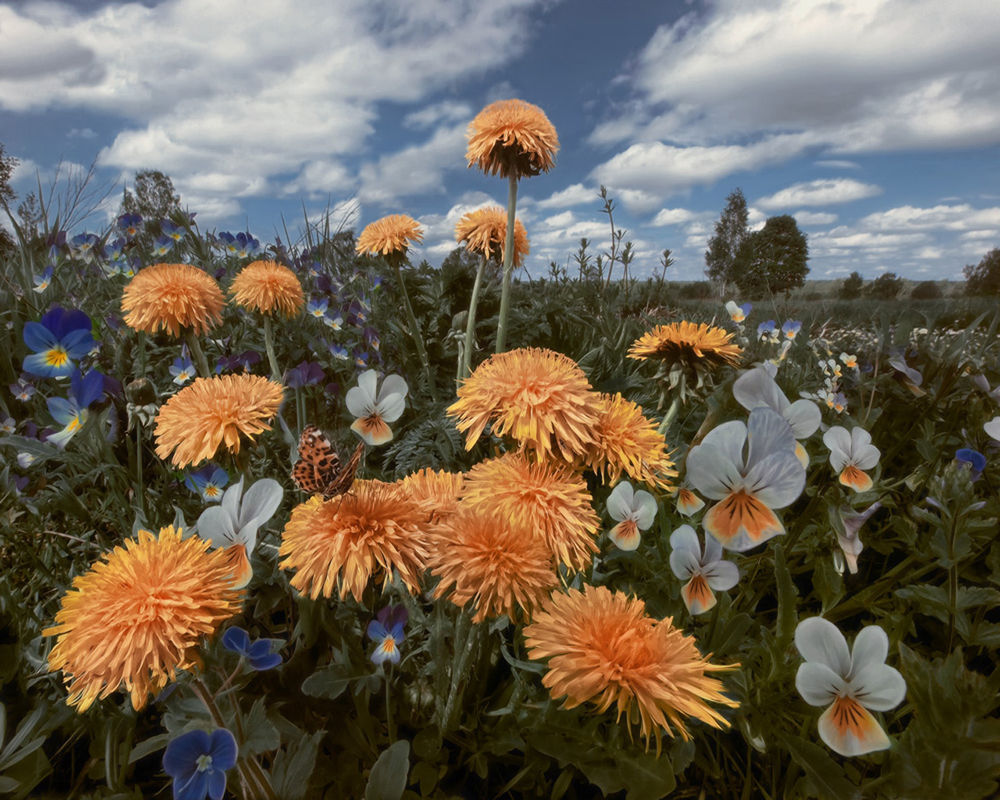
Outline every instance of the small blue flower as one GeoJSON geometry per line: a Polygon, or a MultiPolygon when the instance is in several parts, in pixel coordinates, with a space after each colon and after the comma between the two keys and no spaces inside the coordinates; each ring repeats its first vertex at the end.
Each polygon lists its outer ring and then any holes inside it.
{"type": "Polygon", "coordinates": [[[331,342],[328,348],[331,355],[338,360],[349,360],[349,355],[348,350],[343,346],[331,342]]]}
{"type": "Polygon", "coordinates": [[[29,401],[36,391],[35,387],[23,374],[15,384],[11,384],[9,388],[16,399],[23,402],[29,401]]]}
{"type": "Polygon", "coordinates": [[[400,659],[399,644],[405,640],[404,627],[408,620],[408,614],[405,606],[399,605],[385,607],[378,612],[375,619],[370,622],[367,629],[367,636],[378,644],[371,657],[372,662],[378,665],[388,660],[395,664],[399,663],[400,659]]]}
{"type": "Polygon", "coordinates": [[[34,352],[23,360],[25,372],[42,377],[64,377],[70,375],[76,367],[74,362],[89,353],[95,344],[91,334],[91,320],[84,312],[76,310],[68,311],[57,306],[43,316],[39,322],[27,322],[23,332],[24,343],[34,352]]]}
{"type": "Polygon", "coordinates": [[[162,220],[160,225],[162,232],[165,237],[169,238],[175,242],[179,241],[185,236],[185,231],[183,227],[175,224],[169,220],[162,220]]]}
{"type": "Polygon", "coordinates": [[[356,366],[363,369],[367,369],[368,365],[369,354],[361,351],[354,351],[354,361],[356,366]]]}
{"type": "Polygon", "coordinates": [[[782,326],[782,332],[788,340],[795,339],[803,324],[799,321],[793,320],[787,320],[782,326]]]}
{"type": "Polygon", "coordinates": [[[217,239],[224,251],[228,254],[235,254],[238,249],[236,239],[230,232],[221,232],[217,235],[217,239]]]}
{"type": "Polygon", "coordinates": [[[70,242],[70,248],[77,258],[84,258],[91,254],[95,246],[100,240],[95,234],[83,233],[72,238],[70,242]]]}
{"type": "Polygon", "coordinates": [[[319,318],[325,318],[326,313],[328,306],[328,300],[324,298],[319,298],[315,297],[310,299],[307,305],[307,313],[319,318]]]}
{"type": "Polygon", "coordinates": [[[105,375],[93,369],[84,377],[77,368],[71,378],[71,390],[69,398],[51,397],[46,401],[50,415],[60,424],[64,426],[62,430],[50,435],[46,440],[62,450],[86,421],[89,407],[103,395],[105,390],[105,375]]]}
{"type": "Polygon", "coordinates": [[[276,667],[282,663],[281,655],[272,651],[276,645],[284,645],[284,640],[278,639],[259,639],[251,643],[248,632],[239,627],[230,627],[223,636],[222,642],[225,648],[238,654],[247,660],[252,669],[259,671],[269,670],[276,667]]]}
{"type": "Polygon", "coordinates": [[[194,730],[175,738],[169,742],[163,756],[163,770],[173,778],[173,800],[205,800],[206,796],[213,800],[223,800],[226,784],[226,771],[234,767],[237,761],[238,749],[234,736],[226,729],[220,728],[209,734],[201,730],[194,730]]]}
{"type": "Polygon", "coordinates": [[[960,464],[967,465],[971,472],[972,479],[975,480],[979,478],[986,466],[987,461],[984,455],[970,448],[961,448],[956,451],[955,458],[960,464]]]}
{"type": "Polygon", "coordinates": [[[173,364],[169,367],[169,371],[173,378],[174,383],[182,386],[195,376],[195,369],[188,353],[187,346],[183,345],[181,356],[174,360],[173,364]]]}
{"type": "Polygon", "coordinates": [[[285,381],[286,385],[292,388],[300,388],[307,385],[312,385],[320,383],[324,378],[324,374],[321,365],[315,362],[304,361],[294,368],[287,371],[285,375],[285,381]]]}
{"type": "Polygon", "coordinates": [[[156,256],[166,256],[173,248],[175,242],[172,238],[165,236],[158,236],[155,242],[151,253],[156,256]]]}
{"type": "Polygon", "coordinates": [[[16,422],[13,418],[8,416],[0,421],[0,432],[7,434],[13,434],[16,430],[16,422]]]}
{"type": "Polygon", "coordinates": [[[776,330],[776,324],[774,320],[767,320],[767,321],[760,323],[757,328],[757,334],[760,339],[773,337],[776,330]]]}
{"type": "Polygon", "coordinates": [[[119,237],[105,245],[104,250],[104,256],[107,261],[118,261],[123,255],[126,242],[125,239],[119,237]]]}
{"type": "Polygon", "coordinates": [[[124,214],[118,217],[117,223],[118,229],[124,233],[126,237],[131,238],[135,236],[139,233],[142,223],[142,217],[138,214],[124,214]]]}
{"type": "Polygon", "coordinates": [[[221,501],[223,492],[229,481],[229,477],[226,471],[212,462],[200,469],[188,475],[185,480],[185,485],[188,489],[201,496],[204,501],[212,503],[221,501]]]}
{"type": "Polygon", "coordinates": [[[343,324],[343,318],[339,313],[332,315],[328,314],[323,315],[323,320],[326,325],[334,330],[341,331],[343,324]]]}
{"type": "Polygon", "coordinates": [[[54,271],[54,267],[50,264],[46,268],[41,275],[35,275],[33,290],[38,293],[42,293],[50,286],[54,271]]]}

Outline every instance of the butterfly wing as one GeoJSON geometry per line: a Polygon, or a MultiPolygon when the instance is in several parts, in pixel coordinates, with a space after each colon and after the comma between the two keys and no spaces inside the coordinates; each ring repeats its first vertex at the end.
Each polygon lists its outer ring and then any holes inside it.
{"type": "Polygon", "coordinates": [[[357,446],[349,461],[341,468],[337,472],[333,480],[324,495],[326,497],[330,497],[347,492],[352,485],[365,448],[365,444],[362,440],[357,446]]]}
{"type": "Polygon", "coordinates": [[[316,426],[306,426],[301,435],[298,449],[299,459],[293,466],[292,475],[293,479],[300,490],[309,494],[322,494],[327,497],[327,489],[340,471],[340,458],[327,437],[316,426]]]}

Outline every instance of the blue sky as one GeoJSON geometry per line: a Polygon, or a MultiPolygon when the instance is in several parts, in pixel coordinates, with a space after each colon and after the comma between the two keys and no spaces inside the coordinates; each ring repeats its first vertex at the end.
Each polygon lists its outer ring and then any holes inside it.
{"type": "Polygon", "coordinates": [[[465,130],[472,117],[490,101],[516,96],[542,107],[558,131],[561,146],[553,171],[520,184],[519,213],[532,242],[528,271],[542,276],[552,259],[566,266],[584,235],[595,253],[607,248],[609,228],[596,192],[603,183],[617,201],[616,222],[633,242],[637,274],[657,273],[659,252],[669,247],[677,260],[674,279],[700,279],[707,240],[731,190],[741,187],[751,207],[751,227],[760,227],[768,216],[792,213],[809,237],[811,278],[839,278],[856,269],[869,278],[888,270],[915,279],[961,278],[961,268],[1000,244],[1000,14],[995,3],[982,0],[726,0],[682,2],[663,0],[408,0],[172,0],[125,3],[0,2],[0,142],[21,161],[13,187],[22,193],[51,180],[61,160],[64,174],[96,162],[98,180],[120,185],[89,222],[96,230],[117,210],[122,183],[143,167],[166,171],[204,229],[249,229],[263,239],[302,219],[302,203],[314,219],[327,207],[356,229],[387,213],[409,213],[425,225],[425,243],[414,255],[437,264],[454,245],[453,227],[463,213],[482,205],[506,202],[506,183],[465,167],[465,130]]]}

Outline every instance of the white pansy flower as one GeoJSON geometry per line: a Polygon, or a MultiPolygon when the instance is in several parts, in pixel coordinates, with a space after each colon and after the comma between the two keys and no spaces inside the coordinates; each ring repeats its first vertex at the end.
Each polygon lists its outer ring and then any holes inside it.
{"type": "Polygon", "coordinates": [[[397,375],[387,375],[379,388],[376,370],[367,370],[359,376],[358,385],[348,391],[346,397],[347,408],[355,418],[355,422],[351,425],[351,430],[358,434],[369,446],[376,446],[387,443],[393,438],[393,434],[387,423],[395,422],[403,413],[408,387],[404,379],[397,375]]]}

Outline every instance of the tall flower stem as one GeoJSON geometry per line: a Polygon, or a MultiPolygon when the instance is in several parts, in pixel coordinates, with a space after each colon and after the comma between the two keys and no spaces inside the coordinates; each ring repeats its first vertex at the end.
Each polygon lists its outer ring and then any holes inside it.
{"type": "Polygon", "coordinates": [[[481,254],[478,266],[469,306],[465,339],[462,368],[460,372],[460,379],[466,379],[471,374],[471,362],[479,296],[486,263],[486,256],[481,254]]]}
{"type": "Polygon", "coordinates": [[[207,359],[202,349],[197,336],[191,328],[184,329],[184,337],[193,358],[196,366],[201,377],[210,378],[211,374],[207,359]]]}
{"type": "Polygon", "coordinates": [[[388,258],[394,269],[403,300],[411,335],[413,339],[424,373],[432,401],[437,403],[436,392],[427,354],[419,326],[411,304],[407,288],[403,278],[401,266],[401,259],[399,255],[394,254],[388,258]]]}
{"type": "Polygon", "coordinates": [[[507,210],[508,214],[506,235],[504,249],[503,276],[495,352],[500,353],[505,351],[506,344],[507,322],[509,311],[511,284],[513,268],[514,244],[514,233],[517,195],[517,176],[512,173],[509,177],[509,188],[507,210]]]}
{"type": "Polygon", "coordinates": [[[676,417],[679,409],[680,401],[680,396],[678,392],[673,398],[670,405],[659,426],[658,431],[659,435],[665,435],[670,426],[676,417]]]}
{"type": "Polygon", "coordinates": [[[480,626],[472,623],[468,612],[462,610],[459,614],[456,626],[456,632],[454,644],[455,649],[452,666],[450,686],[442,717],[441,732],[446,732],[452,728],[455,723],[459,710],[457,704],[459,689],[469,662],[470,656],[477,645],[479,638],[480,626]]]}
{"type": "Polygon", "coordinates": [[[265,315],[263,319],[263,330],[264,334],[265,348],[272,374],[272,380],[279,383],[281,382],[281,371],[278,364],[274,348],[274,339],[270,316],[265,315]]]}

